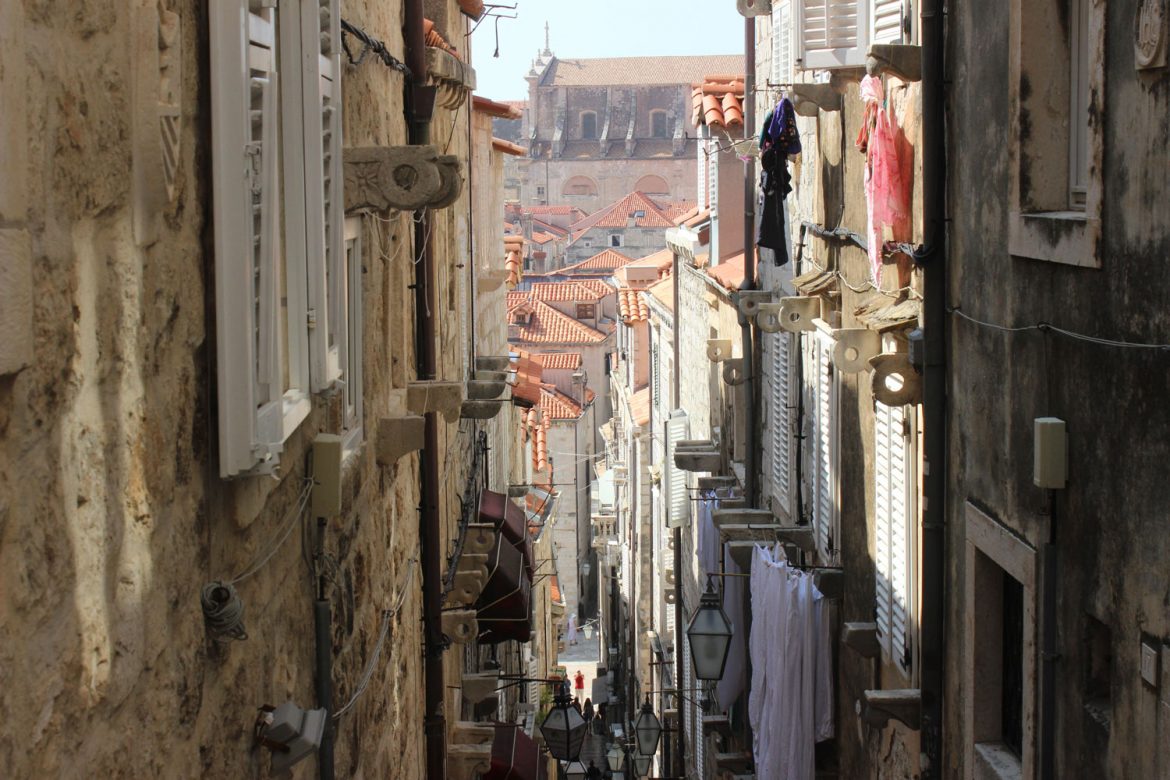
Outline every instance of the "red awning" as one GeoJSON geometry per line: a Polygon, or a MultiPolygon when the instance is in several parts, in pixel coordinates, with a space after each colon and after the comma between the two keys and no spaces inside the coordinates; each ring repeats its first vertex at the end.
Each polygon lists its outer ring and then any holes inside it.
{"type": "Polygon", "coordinates": [[[497,724],[492,747],[491,765],[483,780],[547,780],[547,763],[538,745],[519,728],[511,724],[497,724]]]}
{"type": "Polygon", "coordinates": [[[527,530],[527,519],[525,510],[503,494],[488,490],[482,490],[480,498],[480,522],[493,524],[496,528],[523,556],[525,568],[530,584],[534,575],[534,558],[527,530]]]}
{"type": "Polygon", "coordinates": [[[524,555],[501,533],[496,536],[496,542],[487,562],[489,577],[476,604],[479,627],[478,643],[483,644],[495,644],[510,639],[525,643],[531,638],[532,626],[531,581],[526,572],[524,555]]]}

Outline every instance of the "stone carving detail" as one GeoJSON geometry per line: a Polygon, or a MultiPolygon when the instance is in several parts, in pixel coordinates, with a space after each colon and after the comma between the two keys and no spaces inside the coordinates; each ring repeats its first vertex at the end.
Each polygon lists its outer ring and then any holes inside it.
{"type": "Polygon", "coordinates": [[[180,20],[178,14],[167,9],[160,2],[158,35],[159,55],[159,91],[158,110],[164,180],[169,200],[174,201],[181,129],[180,97],[181,87],[181,53],[179,44],[180,20]]]}
{"type": "Polygon", "coordinates": [[[134,84],[132,123],[133,135],[132,190],[135,239],[141,247],[157,241],[159,215],[164,207],[176,198],[176,180],[180,149],[181,123],[180,17],[162,0],[137,0],[131,37],[134,84]]]}
{"type": "Polygon", "coordinates": [[[347,148],[344,153],[344,177],[345,209],[347,213],[364,209],[383,211],[392,209],[411,211],[426,207],[443,209],[455,202],[462,190],[461,166],[458,157],[451,155],[439,155],[433,146],[372,147],[347,148]]]}
{"type": "Polygon", "coordinates": [[[1143,0],[1138,10],[1135,21],[1135,65],[1138,70],[1165,68],[1167,62],[1167,27],[1166,0],[1143,0]]]}

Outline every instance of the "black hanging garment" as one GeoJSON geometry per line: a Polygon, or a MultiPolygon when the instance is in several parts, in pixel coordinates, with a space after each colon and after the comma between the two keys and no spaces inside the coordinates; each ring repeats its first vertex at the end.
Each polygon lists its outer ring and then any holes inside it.
{"type": "Polygon", "coordinates": [[[791,176],[788,170],[787,155],[801,152],[801,147],[792,103],[785,97],[765,118],[760,138],[762,171],[760,179],[760,192],[758,206],[759,219],[756,241],[758,247],[773,250],[775,265],[780,266],[789,262],[788,243],[785,232],[785,199],[792,190],[791,176]]]}

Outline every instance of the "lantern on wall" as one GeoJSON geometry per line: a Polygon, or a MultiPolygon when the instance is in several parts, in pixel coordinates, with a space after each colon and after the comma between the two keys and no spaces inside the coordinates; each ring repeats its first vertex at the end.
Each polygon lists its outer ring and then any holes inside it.
{"type": "Polygon", "coordinates": [[[723,676],[733,634],[732,624],[722,608],[720,596],[716,593],[709,579],[706,592],[702,595],[699,606],[694,614],[686,631],[696,677],[701,680],[708,681],[720,680],[723,676]]]}
{"type": "Polygon", "coordinates": [[[578,760],[588,727],[584,717],[572,706],[567,683],[558,685],[559,690],[554,699],[554,705],[539,728],[551,754],[556,760],[569,762],[578,760]]]}
{"type": "Polygon", "coordinates": [[[648,695],[634,726],[637,751],[641,756],[652,756],[656,753],[662,730],[661,722],[655,714],[648,695]]]}

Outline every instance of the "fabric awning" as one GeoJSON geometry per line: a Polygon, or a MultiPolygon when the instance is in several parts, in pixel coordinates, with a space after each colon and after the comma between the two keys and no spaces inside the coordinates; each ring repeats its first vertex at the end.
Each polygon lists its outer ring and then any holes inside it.
{"type": "Polygon", "coordinates": [[[531,580],[526,571],[524,555],[500,532],[487,562],[489,577],[476,604],[479,627],[478,643],[483,644],[496,644],[509,639],[524,642],[529,641],[532,631],[532,617],[531,580]]]}
{"type": "Polygon", "coordinates": [[[497,724],[492,746],[492,755],[490,767],[482,780],[547,780],[547,762],[536,742],[529,737],[519,728],[511,724],[497,724]]]}
{"type": "Polygon", "coordinates": [[[496,528],[523,556],[525,571],[531,584],[534,574],[534,558],[528,531],[527,515],[525,509],[503,494],[488,490],[482,490],[480,498],[480,523],[492,523],[496,528]]]}

